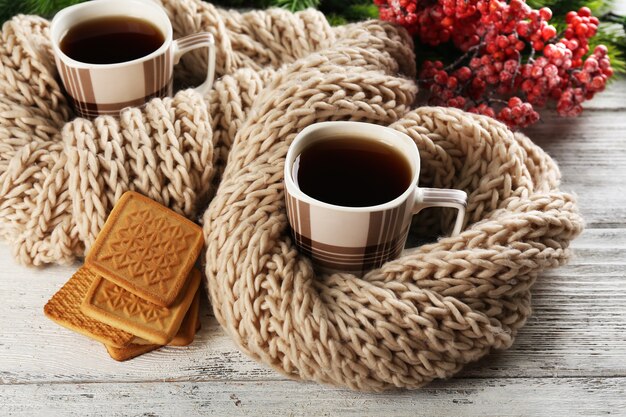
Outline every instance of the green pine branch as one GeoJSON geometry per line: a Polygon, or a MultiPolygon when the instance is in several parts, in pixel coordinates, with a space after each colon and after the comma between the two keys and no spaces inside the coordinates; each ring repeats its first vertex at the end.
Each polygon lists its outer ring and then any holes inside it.
{"type": "Polygon", "coordinates": [[[26,12],[26,6],[24,1],[6,0],[0,0],[0,22],[4,22],[14,16],[18,14],[26,12]]]}
{"type": "Polygon", "coordinates": [[[17,14],[34,14],[46,17],[50,17],[59,10],[74,4],[79,3],[84,0],[0,0],[0,24],[10,19],[17,14]]]}
{"type": "Polygon", "coordinates": [[[275,6],[284,8],[292,12],[308,9],[306,8],[316,8],[320,5],[320,0],[274,0],[272,5],[275,6]]]}
{"type": "Polygon", "coordinates": [[[35,14],[47,17],[51,16],[59,10],[68,6],[82,2],[83,0],[26,0],[22,1],[26,6],[29,14],[35,14]]]}

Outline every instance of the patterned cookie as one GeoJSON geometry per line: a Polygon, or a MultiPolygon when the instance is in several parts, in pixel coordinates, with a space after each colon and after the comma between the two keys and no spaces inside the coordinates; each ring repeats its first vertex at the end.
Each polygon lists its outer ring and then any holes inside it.
{"type": "MultiPolygon", "coordinates": [[[[192,343],[196,333],[200,326],[199,315],[200,293],[200,287],[197,291],[192,303],[188,310],[176,335],[168,344],[168,346],[186,346],[192,343]]],[[[132,342],[134,344],[146,345],[152,343],[144,339],[137,337],[135,337],[132,342]]]]}
{"type": "Polygon", "coordinates": [[[111,346],[119,348],[126,346],[136,337],[132,334],[116,328],[83,314],[80,307],[89,289],[98,276],[85,267],[81,267],[59,291],[55,293],[44,307],[44,314],[49,318],[60,325],[74,331],[111,346]]]}
{"type": "MultiPolygon", "coordinates": [[[[195,334],[200,328],[199,311],[200,289],[198,289],[190,307],[177,334],[167,346],[187,346],[193,342],[195,334]]],[[[125,361],[155,350],[163,346],[151,343],[136,336],[132,343],[125,347],[121,348],[105,345],[110,357],[118,361],[125,361]]]]}
{"type": "Polygon", "coordinates": [[[97,277],[89,289],[81,307],[83,313],[95,319],[124,330],[155,344],[166,345],[173,339],[181,325],[182,321],[192,302],[200,283],[200,272],[194,267],[180,295],[173,304],[168,308],[157,305],[145,300],[101,277],[97,277]]]}
{"type": "Polygon", "coordinates": [[[152,200],[138,193],[129,191],[122,196],[113,209],[85,260],[86,265],[95,272],[128,291],[161,307],[171,307],[184,285],[186,279],[198,256],[203,244],[202,228],[194,223],[152,200]]]}

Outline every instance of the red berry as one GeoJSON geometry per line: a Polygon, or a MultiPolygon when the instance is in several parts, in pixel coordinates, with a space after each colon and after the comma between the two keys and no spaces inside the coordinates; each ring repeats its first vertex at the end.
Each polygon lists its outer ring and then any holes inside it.
{"type": "Polygon", "coordinates": [[[511,97],[508,102],[508,106],[511,107],[518,106],[522,104],[522,100],[518,97],[514,96],[515,97],[511,97]]]}
{"type": "Polygon", "coordinates": [[[448,77],[447,73],[444,71],[438,71],[436,75],[434,76],[434,80],[436,83],[442,85],[447,83],[448,77]]]}
{"type": "Polygon", "coordinates": [[[557,32],[555,27],[550,25],[545,27],[542,30],[542,37],[544,40],[548,40],[556,36],[557,32]]]}
{"type": "Polygon", "coordinates": [[[599,60],[599,67],[604,70],[610,68],[610,62],[608,59],[604,58],[599,60]]]}
{"type": "Polygon", "coordinates": [[[594,50],[594,55],[605,55],[608,53],[608,49],[605,45],[601,44],[599,45],[597,45],[594,50]]]}
{"type": "Polygon", "coordinates": [[[529,24],[526,22],[519,22],[517,25],[516,30],[520,36],[525,37],[527,37],[529,35],[530,31],[529,24]]]}
{"type": "Polygon", "coordinates": [[[513,72],[517,69],[518,65],[518,62],[514,60],[510,59],[511,60],[507,60],[504,64],[503,69],[508,72],[513,72]]]}
{"type": "Polygon", "coordinates": [[[522,6],[525,4],[520,0],[511,0],[510,4],[509,2],[509,7],[514,11],[518,11],[522,9],[522,6]]]}
{"type": "Polygon", "coordinates": [[[598,90],[598,91],[604,88],[605,84],[605,80],[601,77],[599,76],[595,76],[591,81],[591,86],[594,90],[598,90]]]}
{"type": "Polygon", "coordinates": [[[588,30],[588,26],[584,23],[580,23],[582,24],[577,25],[575,31],[577,35],[582,36],[586,36],[588,30]]]}
{"type": "Polygon", "coordinates": [[[552,12],[550,8],[546,7],[542,7],[539,11],[540,15],[543,19],[547,21],[551,19],[552,15],[552,12]]]}
{"type": "Polygon", "coordinates": [[[508,38],[502,35],[499,35],[496,39],[496,43],[498,47],[502,49],[506,48],[509,44],[509,42],[508,38]]]}
{"type": "Polygon", "coordinates": [[[585,71],[590,72],[596,71],[599,67],[598,61],[592,56],[590,56],[584,63],[583,67],[585,71]]]}
{"type": "Polygon", "coordinates": [[[472,73],[470,68],[466,66],[463,66],[456,71],[456,75],[459,80],[464,82],[470,79],[472,73]]]}
{"type": "Polygon", "coordinates": [[[569,50],[575,50],[579,48],[579,44],[578,40],[574,39],[572,39],[567,43],[566,44],[569,50]]]}
{"type": "Polygon", "coordinates": [[[579,81],[584,84],[588,83],[590,80],[590,76],[588,72],[584,71],[579,71],[581,72],[576,73],[575,76],[578,80],[579,81]]]}

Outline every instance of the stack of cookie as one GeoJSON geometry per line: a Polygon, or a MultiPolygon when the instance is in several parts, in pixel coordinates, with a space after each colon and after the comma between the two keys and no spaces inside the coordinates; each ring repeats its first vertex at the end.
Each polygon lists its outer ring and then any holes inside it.
{"type": "Polygon", "coordinates": [[[148,198],[134,192],[127,192],[120,199],[112,211],[85,260],[85,264],[72,277],[48,302],[44,308],[46,316],[61,325],[104,343],[111,357],[119,361],[127,360],[165,345],[183,346],[192,342],[199,325],[199,300],[200,272],[193,267],[203,245],[202,231],[199,226],[148,198]]]}

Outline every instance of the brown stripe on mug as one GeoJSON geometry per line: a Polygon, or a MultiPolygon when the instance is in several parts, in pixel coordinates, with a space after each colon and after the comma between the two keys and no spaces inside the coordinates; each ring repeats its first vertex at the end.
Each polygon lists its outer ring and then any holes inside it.
{"type": "Polygon", "coordinates": [[[96,117],[100,115],[118,115],[123,108],[130,107],[137,107],[145,105],[149,101],[154,98],[162,98],[171,95],[173,81],[171,78],[170,81],[163,87],[157,91],[144,97],[130,101],[115,103],[94,103],[79,101],[70,95],[69,98],[70,103],[78,114],[84,117],[96,117]]]}
{"type": "Polygon", "coordinates": [[[89,69],[79,68],[78,71],[78,75],[82,93],[84,100],[82,104],[83,108],[86,113],[97,113],[98,109],[98,105],[94,102],[96,102],[90,71],[89,69]]]}
{"type": "Polygon", "coordinates": [[[300,232],[295,229],[299,228],[300,222],[298,211],[298,203],[296,199],[290,195],[286,194],[289,200],[288,203],[290,211],[291,218],[292,220],[292,224],[298,227],[291,226],[294,241],[296,245],[300,245],[301,238],[300,232]]]}
{"type": "Polygon", "coordinates": [[[310,246],[312,244],[311,237],[311,227],[310,208],[309,204],[298,200],[297,203],[298,207],[298,211],[300,222],[300,228],[299,232],[301,236],[300,241],[301,244],[310,246]]]}
{"type": "Polygon", "coordinates": [[[386,247],[390,238],[395,220],[396,216],[396,207],[388,211],[388,222],[386,225],[381,241],[377,250],[377,253],[380,254],[385,253],[386,247]]]}
{"type": "Polygon", "coordinates": [[[68,96],[69,96],[72,101],[76,95],[75,88],[75,82],[72,76],[71,69],[63,63],[62,64],[62,68],[65,80],[68,96]]]}
{"type": "Polygon", "coordinates": [[[358,272],[362,272],[382,266],[388,259],[396,257],[401,253],[404,247],[404,240],[405,236],[404,234],[394,239],[392,249],[384,257],[378,256],[371,258],[351,259],[347,260],[338,256],[323,256],[315,255],[311,256],[315,263],[325,268],[339,270],[343,270],[356,273],[358,272]]]}
{"type": "Polygon", "coordinates": [[[387,233],[389,230],[392,214],[391,210],[386,210],[384,213],[383,220],[379,234],[377,245],[373,248],[369,249],[368,252],[375,254],[379,254],[382,250],[386,240],[387,233]]]}
{"type": "Polygon", "coordinates": [[[303,253],[308,255],[315,259],[320,259],[329,260],[346,263],[347,264],[362,263],[374,264],[379,261],[382,261],[393,254],[399,253],[402,251],[404,244],[399,237],[395,239],[387,252],[383,253],[372,254],[371,256],[347,257],[342,256],[338,253],[333,254],[331,253],[321,253],[318,249],[314,253],[300,245],[300,249],[303,253]]]}
{"type": "Polygon", "coordinates": [[[385,256],[380,256],[369,262],[366,261],[363,266],[363,270],[366,271],[372,269],[377,268],[381,266],[390,259],[396,258],[400,255],[404,248],[408,231],[407,227],[407,233],[403,233],[395,237],[392,242],[389,246],[391,248],[383,255],[385,256]]]}
{"type": "Polygon", "coordinates": [[[84,102],[90,103],[94,103],[96,101],[91,78],[90,70],[85,68],[78,68],[78,74],[83,94],[84,102]]]}
{"type": "Polygon", "coordinates": [[[165,53],[165,76],[166,80],[171,80],[173,77],[173,72],[172,55],[171,53],[167,53],[166,55],[165,53]]]}
{"type": "Polygon", "coordinates": [[[144,85],[144,90],[147,92],[151,92],[156,90],[155,85],[156,87],[156,71],[155,67],[156,63],[156,59],[151,59],[143,63],[144,85]]]}
{"type": "Polygon", "coordinates": [[[291,219],[289,226],[292,233],[293,240],[297,245],[298,238],[296,234],[297,233],[293,225],[297,223],[297,219],[296,214],[294,208],[294,199],[289,193],[285,193],[286,199],[286,206],[288,214],[288,218],[291,219]]]}
{"type": "Polygon", "coordinates": [[[376,211],[370,213],[369,221],[369,225],[367,238],[366,245],[368,246],[372,246],[378,243],[384,211],[376,211]]]}
{"type": "Polygon", "coordinates": [[[401,204],[393,209],[391,219],[390,225],[381,253],[387,253],[393,240],[393,238],[397,236],[397,232],[398,226],[402,222],[401,213],[403,210],[403,205],[401,204]]]}
{"type": "Polygon", "coordinates": [[[81,81],[78,68],[72,68],[70,69],[72,76],[75,81],[75,92],[77,100],[79,100],[81,104],[81,113],[87,112],[89,108],[85,101],[83,92],[81,86],[81,81]]]}
{"type": "Polygon", "coordinates": [[[295,241],[298,246],[300,242],[300,240],[299,234],[300,226],[300,221],[298,212],[297,208],[297,200],[293,197],[291,203],[293,214],[293,228],[294,232],[298,232],[297,234],[294,234],[295,241]]]}
{"type": "MultiPolygon", "coordinates": [[[[402,243],[401,248],[403,248],[404,240],[406,232],[395,237],[385,245],[387,249],[375,252],[374,249],[380,245],[365,247],[347,247],[331,245],[312,240],[310,244],[301,244],[301,248],[309,254],[313,254],[314,257],[339,260],[340,259],[347,262],[351,262],[361,260],[373,260],[378,257],[386,257],[391,253],[396,252],[399,244],[402,243]]],[[[298,236],[298,240],[302,239],[302,236],[298,236]]],[[[296,231],[294,234],[299,235],[296,231]]]]}
{"type": "Polygon", "coordinates": [[[160,55],[155,58],[155,83],[152,89],[147,91],[154,91],[158,89],[159,89],[162,84],[163,80],[162,79],[162,74],[163,68],[162,70],[163,59],[162,55],[160,55]]]}
{"type": "Polygon", "coordinates": [[[347,265],[343,263],[330,261],[319,259],[314,259],[316,265],[320,266],[327,269],[334,270],[341,270],[354,273],[360,273],[364,271],[362,264],[351,265],[347,265]]]}

